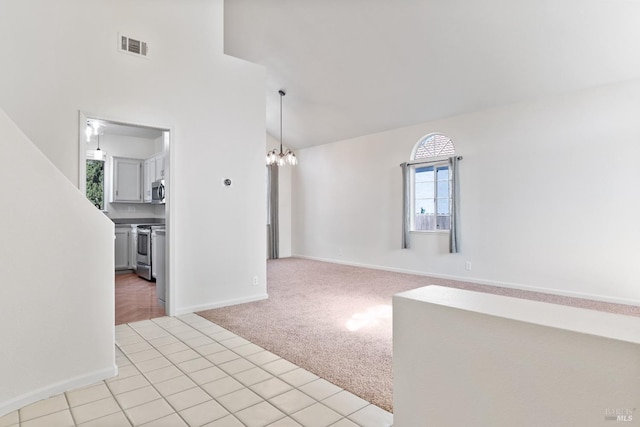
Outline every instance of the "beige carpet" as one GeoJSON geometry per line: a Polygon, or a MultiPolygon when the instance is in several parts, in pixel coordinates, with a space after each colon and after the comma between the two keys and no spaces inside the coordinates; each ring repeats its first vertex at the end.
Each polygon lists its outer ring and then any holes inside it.
{"type": "Polygon", "coordinates": [[[268,300],[205,311],[198,314],[386,410],[392,411],[392,347],[391,296],[399,292],[429,285],[440,285],[594,309],[636,316],[640,316],[640,307],[605,303],[427,277],[354,267],[295,258],[268,261],[268,300]]]}

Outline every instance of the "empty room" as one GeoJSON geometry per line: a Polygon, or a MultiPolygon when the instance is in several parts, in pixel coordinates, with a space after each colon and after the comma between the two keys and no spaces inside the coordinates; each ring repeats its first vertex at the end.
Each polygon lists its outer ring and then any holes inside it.
{"type": "Polygon", "coordinates": [[[640,57],[638,51],[640,4],[623,0],[513,3],[503,0],[447,2],[228,0],[1,0],[0,5],[0,175],[3,179],[0,322],[0,426],[335,426],[607,426],[617,422],[637,423],[640,400],[640,296],[637,243],[640,239],[640,167],[640,57]],[[139,317],[119,317],[122,298],[139,317]],[[144,299],[131,297],[133,283],[144,289],[144,299]]]}

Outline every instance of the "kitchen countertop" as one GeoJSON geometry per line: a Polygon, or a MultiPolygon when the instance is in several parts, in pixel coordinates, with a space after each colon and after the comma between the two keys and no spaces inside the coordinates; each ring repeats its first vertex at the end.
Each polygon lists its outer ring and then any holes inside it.
{"type": "Polygon", "coordinates": [[[125,229],[130,230],[128,229],[134,230],[138,230],[142,227],[147,227],[153,230],[165,229],[165,224],[163,223],[159,223],[151,224],[143,223],[139,224],[137,223],[135,224],[117,224],[115,225],[115,229],[125,229]]]}
{"type": "Polygon", "coordinates": [[[123,226],[140,225],[144,224],[145,225],[165,225],[165,218],[112,218],[112,220],[116,226],[123,226]]]}

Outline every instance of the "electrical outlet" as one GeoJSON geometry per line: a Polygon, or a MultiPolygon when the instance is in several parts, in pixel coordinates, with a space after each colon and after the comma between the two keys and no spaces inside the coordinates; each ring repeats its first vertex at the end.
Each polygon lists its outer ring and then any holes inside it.
{"type": "Polygon", "coordinates": [[[253,279],[253,285],[256,286],[259,284],[259,280],[258,276],[254,276],[253,279]]]}
{"type": "Polygon", "coordinates": [[[465,264],[465,270],[470,271],[472,270],[472,265],[471,261],[466,261],[465,264]]]}

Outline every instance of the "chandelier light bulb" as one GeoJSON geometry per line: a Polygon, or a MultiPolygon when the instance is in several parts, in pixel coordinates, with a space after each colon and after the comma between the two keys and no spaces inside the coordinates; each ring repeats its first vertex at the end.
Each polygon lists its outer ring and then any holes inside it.
{"type": "Polygon", "coordinates": [[[292,166],[297,165],[297,162],[298,164],[297,158],[293,152],[290,153],[289,162],[292,166]]]}

